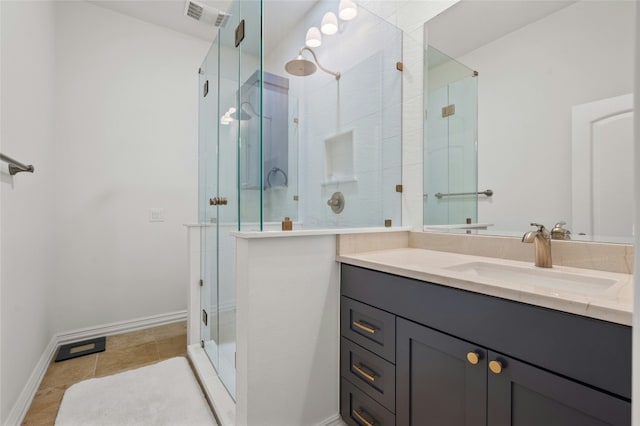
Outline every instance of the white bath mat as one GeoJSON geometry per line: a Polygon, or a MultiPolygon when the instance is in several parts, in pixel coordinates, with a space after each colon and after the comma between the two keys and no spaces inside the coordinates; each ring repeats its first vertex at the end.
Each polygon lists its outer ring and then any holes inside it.
{"type": "Polygon", "coordinates": [[[177,357],[152,365],[102,378],[90,379],[73,385],[66,390],[55,422],[55,426],[139,426],[155,425],[178,426],[208,426],[217,424],[188,363],[184,357],[177,357]]]}

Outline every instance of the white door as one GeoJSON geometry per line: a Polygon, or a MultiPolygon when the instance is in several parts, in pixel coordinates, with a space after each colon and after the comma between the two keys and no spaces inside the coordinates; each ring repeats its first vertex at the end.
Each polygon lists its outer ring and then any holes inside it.
{"type": "Polygon", "coordinates": [[[583,234],[599,237],[630,238],[633,234],[633,206],[634,202],[633,181],[633,161],[634,153],[633,130],[633,95],[624,95],[579,105],[572,107],[572,230],[574,234],[583,234]]]}

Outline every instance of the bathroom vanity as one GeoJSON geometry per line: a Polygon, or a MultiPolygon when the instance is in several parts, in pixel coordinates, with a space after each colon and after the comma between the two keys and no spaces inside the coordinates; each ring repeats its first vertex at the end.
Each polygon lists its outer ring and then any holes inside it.
{"type": "MultiPolygon", "coordinates": [[[[593,270],[602,286],[589,283],[591,275],[584,277],[589,294],[582,297],[576,289],[539,285],[515,284],[509,287],[504,278],[471,277],[464,270],[450,265],[478,257],[407,248],[355,255],[341,255],[341,416],[350,425],[553,425],[631,425],[631,314],[624,315],[631,283],[627,274],[611,274],[613,281],[604,281],[606,274],[593,270]],[[596,299],[602,299],[598,310],[596,299]]],[[[506,263],[499,268],[517,268],[500,259],[495,261],[506,263]]],[[[534,280],[538,271],[532,269],[534,280]]],[[[576,276],[558,274],[564,278],[576,276]]]]}

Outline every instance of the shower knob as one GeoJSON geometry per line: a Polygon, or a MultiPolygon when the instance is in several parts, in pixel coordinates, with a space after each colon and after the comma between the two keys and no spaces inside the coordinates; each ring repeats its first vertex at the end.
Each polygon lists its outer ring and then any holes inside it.
{"type": "Polygon", "coordinates": [[[345,202],[344,195],[340,192],[336,192],[332,194],[331,198],[327,201],[327,205],[331,208],[334,213],[338,214],[342,212],[344,208],[345,202]]]}

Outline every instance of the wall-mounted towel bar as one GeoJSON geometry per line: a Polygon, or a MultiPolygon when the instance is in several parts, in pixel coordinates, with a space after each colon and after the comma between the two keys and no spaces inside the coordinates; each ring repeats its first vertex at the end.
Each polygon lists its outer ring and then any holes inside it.
{"type": "Polygon", "coordinates": [[[484,195],[488,197],[490,197],[493,195],[493,191],[490,189],[486,189],[488,190],[477,192],[455,193],[441,193],[439,192],[435,194],[436,198],[440,199],[444,197],[453,196],[475,195],[484,195]]]}
{"type": "Polygon", "coordinates": [[[34,173],[34,165],[26,165],[13,159],[12,158],[0,153],[0,160],[8,163],[8,166],[10,175],[14,175],[20,172],[25,172],[34,173]]]}

